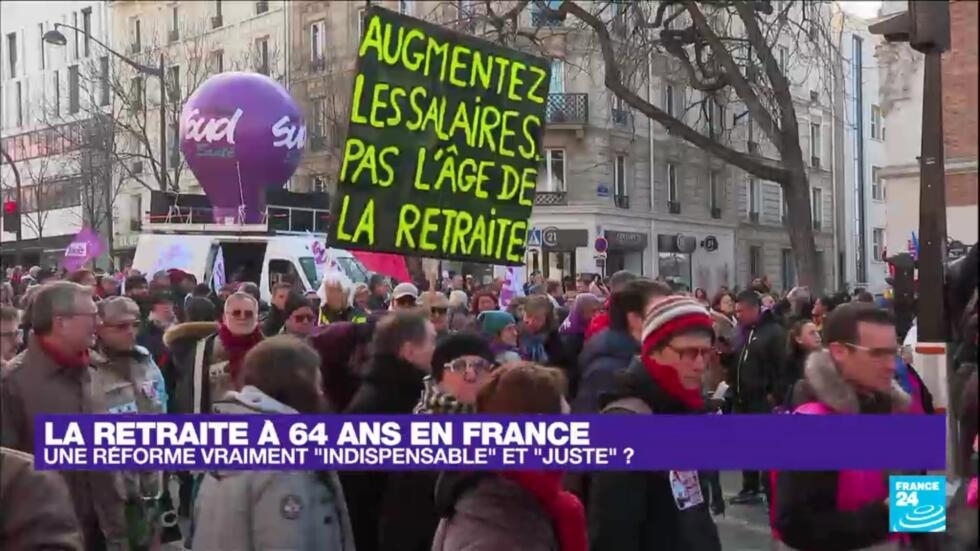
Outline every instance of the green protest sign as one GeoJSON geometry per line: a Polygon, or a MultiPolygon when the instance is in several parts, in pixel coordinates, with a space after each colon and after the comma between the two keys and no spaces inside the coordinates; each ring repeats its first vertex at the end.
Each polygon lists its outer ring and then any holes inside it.
{"type": "Polygon", "coordinates": [[[546,60],[373,6],[366,11],[352,95],[350,123],[343,153],[329,239],[332,247],[521,266],[541,156],[540,149],[551,68],[546,60]]]}

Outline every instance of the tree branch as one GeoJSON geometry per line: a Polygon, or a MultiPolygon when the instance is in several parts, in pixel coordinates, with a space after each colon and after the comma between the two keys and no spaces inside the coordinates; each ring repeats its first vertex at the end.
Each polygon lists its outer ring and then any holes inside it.
{"type": "Polygon", "coordinates": [[[558,8],[560,13],[573,15],[593,30],[598,38],[602,56],[605,74],[605,84],[612,92],[649,118],[663,125],[668,132],[717,157],[759,178],[776,182],[786,181],[790,174],[778,164],[737,151],[709,138],[658,108],[632,91],[624,85],[610,34],[601,20],[574,2],[566,1],[558,8]]]}

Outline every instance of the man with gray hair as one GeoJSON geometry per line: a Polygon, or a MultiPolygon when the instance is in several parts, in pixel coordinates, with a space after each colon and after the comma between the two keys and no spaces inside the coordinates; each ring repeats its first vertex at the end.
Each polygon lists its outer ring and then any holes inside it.
{"type": "MultiPolygon", "coordinates": [[[[167,393],[164,379],[149,350],[135,343],[140,324],[140,307],[129,297],[111,297],[99,302],[98,308],[101,324],[97,329],[98,342],[91,356],[94,369],[92,387],[94,413],[128,413],[155,414],[166,413],[167,393]]],[[[172,512],[171,500],[163,499],[165,488],[163,472],[122,473],[125,507],[131,511],[127,516],[131,523],[130,533],[151,536],[161,530],[161,512],[169,512],[170,524],[176,525],[176,512],[172,512]]],[[[179,530],[167,530],[165,541],[174,541],[180,538],[179,530]]],[[[145,540],[141,545],[149,546],[150,542],[145,540]]]]}
{"type": "MultiPolygon", "coordinates": [[[[3,372],[0,384],[0,440],[3,446],[29,453],[35,452],[34,419],[39,414],[88,414],[96,411],[91,395],[94,372],[90,364],[89,349],[94,343],[99,320],[97,307],[88,288],[71,282],[60,281],[44,285],[31,300],[30,321],[33,331],[25,351],[14,358],[3,372]]],[[[116,493],[117,475],[110,472],[65,471],[61,473],[70,490],[75,511],[88,549],[128,547],[123,504],[116,493]]]]}

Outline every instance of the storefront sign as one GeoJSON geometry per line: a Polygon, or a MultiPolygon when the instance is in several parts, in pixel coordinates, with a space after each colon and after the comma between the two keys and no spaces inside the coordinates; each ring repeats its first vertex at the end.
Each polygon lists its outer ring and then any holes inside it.
{"type": "Polygon", "coordinates": [[[613,231],[607,230],[605,233],[605,237],[608,241],[609,248],[613,250],[642,250],[647,247],[648,237],[646,233],[613,231]]]}

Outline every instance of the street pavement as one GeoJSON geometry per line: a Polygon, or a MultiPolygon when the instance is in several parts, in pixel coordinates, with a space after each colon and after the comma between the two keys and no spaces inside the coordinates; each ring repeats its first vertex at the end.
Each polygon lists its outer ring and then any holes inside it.
{"type": "MultiPolygon", "coordinates": [[[[738,505],[726,504],[725,516],[714,516],[722,542],[723,551],[771,551],[772,543],[767,512],[764,504],[754,505],[738,505]]],[[[735,496],[741,488],[741,472],[723,472],[721,476],[722,486],[726,501],[735,496]]]]}

